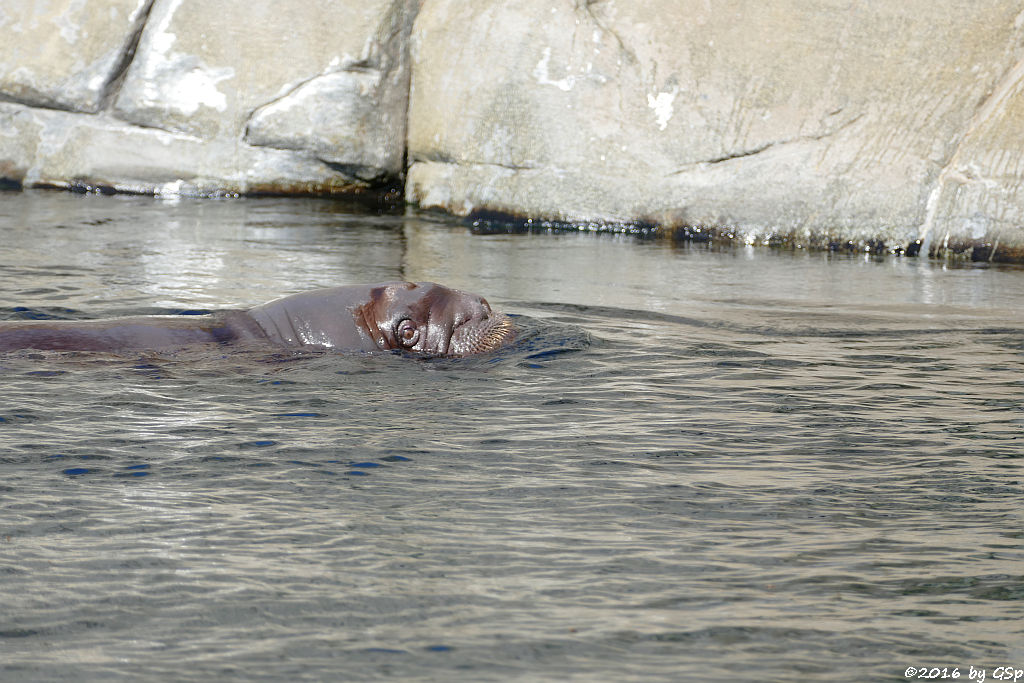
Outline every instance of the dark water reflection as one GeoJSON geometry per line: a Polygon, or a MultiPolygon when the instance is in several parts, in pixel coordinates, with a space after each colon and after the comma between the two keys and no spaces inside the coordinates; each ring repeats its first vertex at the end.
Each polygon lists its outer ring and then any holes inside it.
{"type": "Polygon", "coordinates": [[[436,280],[484,294],[499,308],[518,314],[529,335],[513,349],[482,359],[425,362],[396,356],[283,355],[202,350],[129,357],[17,353],[0,360],[0,671],[10,680],[903,680],[906,667],[987,668],[1024,664],[1024,528],[1021,437],[1024,420],[1024,271],[1010,268],[949,268],[923,260],[672,247],[595,235],[474,235],[434,219],[352,216],[323,201],[174,201],[28,193],[0,195],[0,311],[15,318],[18,306],[71,317],[247,305],[316,286],[400,278],[436,280]]]}

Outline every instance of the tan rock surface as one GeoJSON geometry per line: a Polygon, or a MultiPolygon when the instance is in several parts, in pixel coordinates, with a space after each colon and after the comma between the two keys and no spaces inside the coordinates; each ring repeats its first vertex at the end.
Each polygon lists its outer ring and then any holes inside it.
{"type": "Polygon", "coordinates": [[[915,0],[903,3],[788,2],[753,5],[742,2],[539,2],[479,5],[446,0],[430,0],[421,11],[414,30],[407,197],[418,204],[463,214],[491,210],[571,221],[649,221],[732,229],[751,241],[788,237],[797,242],[860,239],[900,245],[944,231],[966,232],[949,197],[1000,210],[978,210],[970,234],[981,240],[1005,222],[998,211],[1013,211],[1017,183],[1000,180],[992,191],[969,181],[978,199],[952,189],[962,173],[947,166],[969,167],[989,144],[988,164],[1007,170],[1020,164],[1021,147],[1008,142],[1024,123],[1017,110],[1022,36],[1018,5],[995,0],[963,5],[915,0]],[[454,45],[446,26],[466,26],[465,39],[454,45]],[[927,205],[941,184],[937,206],[929,221],[927,205]],[[997,143],[986,131],[993,127],[1006,131],[997,143]],[[993,93],[1005,93],[1002,103],[992,104],[993,93]]]}

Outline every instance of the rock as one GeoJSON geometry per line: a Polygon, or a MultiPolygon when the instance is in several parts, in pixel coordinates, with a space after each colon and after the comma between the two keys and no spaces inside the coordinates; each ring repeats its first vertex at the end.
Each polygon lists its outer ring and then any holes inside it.
{"type": "MultiPolygon", "coordinates": [[[[0,111],[9,128],[0,129],[0,175],[16,183],[65,187],[99,186],[134,192],[219,194],[252,193],[358,193],[391,183],[402,173],[408,89],[407,41],[418,0],[313,0],[302,3],[262,0],[242,1],[156,0],[136,7],[139,25],[109,21],[124,14],[123,0],[90,3],[88,16],[78,0],[60,2],[65,19],[52,18],[50,30],[84,37],[80,45],[91,48],[96,41],[114,46],[103,54],[103,67],[81,67],[87,57],[72,50],[65,56],[44,40],[33,53],[34,33],[19,41],[11,59],[38,66],[38,73],[63,74],[65,81],[53,76],[50,96],[17,87],[20,70],[7,72],[0,98],[9,101],[0,111]],[[88,83],[87,97],[60,91],[67,83],[88,83]],[[46,110],[95,113],[88,116],[46,110]],[[95,33],[102,41],[84,40],[95,33]]],[[[13,22],[8,10],[0,9],[0,24],[13,22]]],[[[36,19],[36,34],[47,32],[36,19]]],[[[12,26],[27,25],[24,17],[12,26]]]]}
{"type": "Polygon", "coordinates": [[[413,69],[409,115],[407,200],[460,215],[491,211],[578,223],[656,222],[668,226],[706,226],[750,242],[783,240],[823,245],[837,241],[872,241],[900,247],[919,239],[990,240],[1003,225],[1021,244],[1019,196],[1023,148],[1011,141],[1024,122],[1020,99],[1022,30],[1019,5],[1001,0],[969,4],[915,0],[894,4],[807,3],[790,0],[754,6],[743,2],[581,0],[554,4],[534,0],[478,5],[449,0],[429,0],[419,14],[412,38],[413,69]],[[452,43],[450,26],[461,26],[459,42],[452,43]]]}
{"type": "Polygon", "coordinates": [[[319,160],[344,167],[358,178],[371,181],[387,174],[396,175],[402,171],[404,141],[400,138],[404,134],[403,119],[394,110],[382,105],[382,73],[377,70],[352,69],[317,77],[299,86],[283,98],[258,109],[248,122],[244,140],[252,145],[311,151],[319,160]]]}
{"type": "Polygon", "coordinates": [[[115,116],[134,124],[209,139],[240,137],[251,144],[305,152],[365,180],[400,174],[403,152],[408,73],[404,45],[412,15],[407,0],[378,0],[356,1],[316,0],[300,3],[222,1],[214,8],[205,0],[157,0],[114,107],[115,116]]]}
{"type": "Polygon", "coordinates": [[[357,193],[390,186],[405,176],[408,202],[461,215],[502,215],[614,229],[648,228],[725,236],[746,242],[964,252],[976,258],[1024,259],[1024,147],[1024,13],[1010,0],[908,0],[902,3],[780,0],[761,4],[688,0],[523,0],[513,3],[469,3],[452,0],[92,0],[12,0],[0,9],[0,186],[104,187],[133,192],[219,194],[272,192],[357,193]]]}
{"type": "Polygon", "coordinates": [[[933,240],[933,252],[974,250],[973,257],[989,259],[997,255],[1006,260],[1024,261],[1024,238],[1021,233],[1024,222],[1024,162],[1021,151],[1021,132],[1024,127],[1024,98],[1021,93],[1024,83],[1024,61],[1020,61],[1004,75],[977,109],[955,148],[942,168],[929,196],[922,232],[933,240]]]}
{"type": "Polygon", "coordinates": [[[0,160],[15,158],[31,160],[21,166],[8,165],[9,177],[24,185],[72,189],[168,195],[228,195],[259,192],[313,194],[358,192],[361,188],[338,174],[325,176],[322,163],[303,155],[277,149],[240,146],[224,140],[206,141],[189,135],[130,125],[107,116],[82,116],[71,113],[0,103],[0,160]]]}
{"type": "Polygon", "coordinates": [[[49,2],[8,2],[0,7],[0,30],[4,44],[0,51],[0,99],[11,100],[33,106],[91,113],[98,111],[106,95],[123,68],[125,56],[132,51],[152,0],[106,0],[102,3],[88,3],[83,0],[53,0],[49,2]]]}

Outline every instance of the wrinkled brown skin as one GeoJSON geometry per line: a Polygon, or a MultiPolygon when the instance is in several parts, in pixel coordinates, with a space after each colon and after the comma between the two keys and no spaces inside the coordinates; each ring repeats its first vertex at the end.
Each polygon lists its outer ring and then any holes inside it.
{"type": "Polygon", "coordinates": [[[224,311],[205,316],[140,316],[91,321],[34,321],[0,322],[0,352],[23,349],[93,351],[158,350],[207,343],[266,341],[288,347],[309,347],[353,351],[405,350],[429,356],[464,356],[493,350],[509,342],[515,334],[509,317],[492,311],[484,298],[432,283],[391,282],[371,285],[352,285],[318,290],[286,297],[243,311],[224,311]]]}

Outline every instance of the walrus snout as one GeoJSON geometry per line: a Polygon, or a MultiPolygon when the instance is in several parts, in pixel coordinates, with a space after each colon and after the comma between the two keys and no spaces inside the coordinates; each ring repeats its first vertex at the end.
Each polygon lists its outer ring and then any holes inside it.
{"type": "Polygon", "coordinates": [[[493,311],[486,299],[478,295],[457,290],[451,290],[450,300],[448,304],[454,328],[473,323],[480,323],[487,320],[493,315],[493,311]]]}
{"type": "Polygon", "coordinates": [[[454,327],[446,355],[455,356],[463,356],[492,351],[511,342],[514,336],[514,328],[511,318],[504,314],[493,312],[485,300],[479,299],[480,305],[475,314],[454,327]]]}
{"type": "Polygon", "coordinates": [[[488,302],[482,297],[476,296],[476,313],[480,321],[486,321],[494,314],[488,302]]]}

